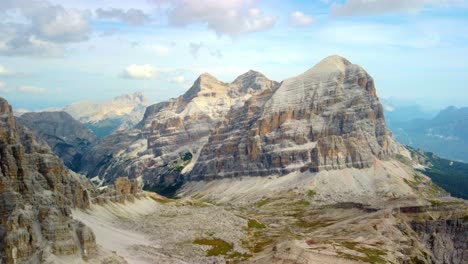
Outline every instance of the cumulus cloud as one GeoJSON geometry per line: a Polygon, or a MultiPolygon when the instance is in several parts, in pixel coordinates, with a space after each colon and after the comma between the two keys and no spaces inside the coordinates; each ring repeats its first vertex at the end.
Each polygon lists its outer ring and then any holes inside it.
{"type": "Polygon", "coordinates": [[[464,2],[464,0],[348,0],[343,4],[335,3],[332,5],[331,14],[334,16],[356,16],[379,15],[389,13],[416,13],[422,10],[425,6],[434,5],[445,5],[460,4],[464,2]]]}
{"type": "Polygon", "coordinates": [[[184,76],[180,75],[179,76],[175,76],[170,79],[171,82],[180,83],[184,83],[186,80],[184,76]]]}
{"type": "Polygon", "coordinates": [[[122,74],[122,77],[132,79],[152,79],[157,77],[159,72],[157,68],[149,64],[140,65],[136,65],[134,64],[127,67],[122,74]]]}
{"type": "Polygon", "coordinates": [[[0,77],[6,77],[14,75],[15,73],[11,70],[2,65],[0,65],[0,77]]]}
{"type": "Polygon", "coordinates": [[[4,82],[0,82],[0,92],[8,93],[12,92],[16,92],[34,94],[39,94],[44,93],[47,91],[46,89],[34,86],[27,85],[15,87],[8,87],[4,82]]]}
{"type": "Polygon", "coordinates": [[[187,0],[174,0],[172,1],[158,1],[169,3],[168,16],[169,24],[175,26],[182,27],[194,24],[206,24],[208,28],[214,31],[220,36],[225,34],[234,37],[244,34],[265,30],[274,26],[277,20],[276,17],[264,14],[261,9],[252,6],[253,0],[232,0],[228,1],[210,0],[201,0],[197,1],[187,0]]]}
{"type": "Polygon", "coordinates": [[[46,91],[46,89],[40,87],[25,85],[27,86],[20,86],[15,89],[19,92],[28,93],[38,94],[45,93],[46,91]]]}
{"type": "Polygon", "coordinates": [[[138,9],[131,9],[125,10],[116,8],[106,9],[102,9],[100,8],[96,10],[97,16],[102,19],[112,19],[120,21],[128,24],[133,26],[137,26],[145,24],[150,22],[150,17],[142,11],[138,9]]]}
{"type": "Polygon", "coordinates": [[[30,55],[53,56],[63,54],[65,44],[75,42],[80,42],[89,39],[91,32],[90,21],[92,13],[88,10],[83,10],[67,9],[60,5],[52,4],[46,1],[33,0],[29,1],[25,0],[2,0],[0,3],[0,15],[7,17],[13,13],[15,14],[12,21],[0,23],[0,55],[12,56],[23,55],[30,55]]]}
{"type": "Polygon", "coordinates": [[[291,14],[290,20],[290,24],[297,27],[310,25],[310,24],[314,23],[315,19],[311,16],[299,11],[296,11],[291,14]]]}

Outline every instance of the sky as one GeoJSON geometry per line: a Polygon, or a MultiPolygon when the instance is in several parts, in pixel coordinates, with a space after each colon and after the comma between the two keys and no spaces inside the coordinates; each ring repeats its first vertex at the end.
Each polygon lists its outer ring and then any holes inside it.
{"type": "Polygon", "coordinates": [[[17,109],[38,110],[51,107],[61,107],[77,101],[106,101],[116,96],[139,91],[144,93],[151,102],[158,102],[183,94],[201,73],[208,72],[222,81],[229,82],[250,69],[260,71],[273,80],[280,81],[304,72],[329,55],[340,55],[365,68],[374,79],[379,97],[419,104],[426,108],[436,109],[451,105],[468,107],[468,0],[201,0],[138,0],[128,1],[106,0],[0,0],[0,96],[6,98],[17,109]]]}

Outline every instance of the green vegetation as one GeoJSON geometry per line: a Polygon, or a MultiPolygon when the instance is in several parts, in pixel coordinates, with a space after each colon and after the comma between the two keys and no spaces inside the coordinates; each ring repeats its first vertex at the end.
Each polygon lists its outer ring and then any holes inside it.
{"type": "Polygon", "coordinates": [[[155,186],[151,186],[145,185],[143,188],[143,190],[157,193],[163,196],[170,198],[176,198],[176,193],[179,188],[184,184],[182,183],[184,182],[180,181],[173,184],[166,186],[162,184],[160,184],[155,186]]]}
{"type": "Polygon", "coordinates": [[[443,202],[442,202],[438,200],[429,200],[429,202],[430,202],[432,206],[438,206],[443,205],[443,202]]]}
{"type": "Polygon", "coordinates": [[[378,264],[383,263],[381,264],[388,263],[381,257],[387,254],[382,250],[373,248],[363,247],[359,247],[357,242],[345,241],[340,243],[342,244],[341,245],[351,250],[364,254],[366,256],[359,256],[346,253],[338,251],[338,254],[343,257],[354,260],[358,261],[362,261],[368,263],[374,263],[378,264]]]}
{"type": "Polygon", "coordinates": [[[295,201],[292,205],[303,207],[306,206],[310,206],[310,202],[306,200],[303,199],[295,201]]]}
{"type": "Polygon", "coordinates": [[[415,256],[416,257],[412,257],[411,259],[411,263],[414,264],[425,264],[426,262],[422,260],[415,256]]]}
{"type": "Polygon", "coordinates": [[[165,204],[168,203],[174,202],[174,200],[170,199],[165,198],[167,199],[157,197],[152,195],[149,195],[150,198],[155,201],[159,203],[165,204]]]}
{"type": "Polygon", "coordinates": [[[187,152],[183,155],[182,159],[184,162],[189,161],[193,158],[193,157],[192,153],[188,152],[187,152]]]}
{"type": "Polygon", "coordinates": [[[270,198],[266,198],[266,199],[261,200],[254,205],[259,208],[271,202],[272,200],[270,198]]]}
{"type": "Polygon", "coordinates": [[[248,222],[248,228],[261,229],[262,229],[266,228],[265,224],[261,223],[258,221],[254,219],[249,219],[248,222]]]}
{"type": "Polygon", "coordinates": [[[430,177],[432,181],[444,189],[452,194],[453,196],[465,199],[468,199],[468,164],[449,160],[441,158],[430,152],[424,153],[417,152],[415,149],[409,148],[412,152],[413,151],[425,156],[432,165],[430,168],[420,171],[424,174],[430,177]]]}
{"type": "Polygon", "coordinates": [[[313,197],[317,194],[315,190],[308,190],[307,195],[309,197],[313,197]]]}
{"type": "Polygon", "coordinates": [[[396,159],[401,162],[409,166],[411,166],[412,165],[412,161],[408,158],[407,157],[400,154],[396,154],[395,156],[395,160],[396,159]]]}
{"type": "Polygon", "coordinates": [[[193,241],[194,244],[211,246],[211,249],[207,251],[206,255],[209,256],[219,256],[221,255],[226,256],[233,248],[233,244],[217,238],[213,238],[211,239],[197,239],[193,241]]]}
{"type": "Polygon", "coordinates": [[[272,244],[274,241],[271,239],[264,239],[256,241],[255,242],[251,247],[250,245],[249,249],[254,253],[258,253],[264,250],[267,246],[272,244]]]}

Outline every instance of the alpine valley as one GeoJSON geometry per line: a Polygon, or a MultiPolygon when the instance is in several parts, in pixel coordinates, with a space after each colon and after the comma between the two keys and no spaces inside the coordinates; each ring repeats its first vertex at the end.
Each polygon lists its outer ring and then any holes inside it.
{"type": "Polygon", "coordinates": [[[74,104],[56,112],[26,113],[15,119],[11,105],[0,97],[0,263],[334,263],[458,263],[468,263],[468,201],[449,195],[464,197],[463,188],[453,187],[452,172],[466,180],[465,163],[455,163],[456,169],[445,171],[442,166],[454,163],[398,143],[387,126],[373,78],[361,67],[340,56],[329,56],[303,73],[279,83],[251,69],[228,84],[207,73],[202,74],[182,96],[148,106],[142,94],[119,97],[105,107],[74,104]],[[116,117],[119,125],[103,132],[95,128],[116,117]]]}

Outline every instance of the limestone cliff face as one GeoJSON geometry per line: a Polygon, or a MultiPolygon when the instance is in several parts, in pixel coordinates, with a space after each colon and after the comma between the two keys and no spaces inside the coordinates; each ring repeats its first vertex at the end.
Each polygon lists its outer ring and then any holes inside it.
{"type": "Polygon", "coordinates": [[[233,108],[210,136],[208,142],[202,150],[193,170],[189,174],[189,179],[209,179],[247,175],[256,176],[279,174],[284,174],[297,170],[308,170],[313,171],[350,168],[361,168],[370,167],[376,159],[385,159],[397,153],[398,147],[386,127],[382,106],[377,98],[373,79],[360,67],[339,56],[332,56],[325,59],[308,71],[296,77],[283,81],[278,89],[255,95],[240,108],[233,108]]]}
{"type": "Polygon", "coordinates": [[[66,166],[74,171],[78,171],[82,167],[81,160],[83,155],[97,139],[93,132],[86,127],[67,113],[62,111],[60,112],[34,112],[26,113],[17,118],[19,124],[32,130],[35,134],[36,138],[44,140],[49,145],[53,152],[63,160],[66,166]]]}
{"type": "Polygon", "coordinates": [[[448,220],[437,220],[415,221],[411,221],[411,228],[418,234],[419,238],[423,243],[433,254],[433,263],[447,263],[460,264],[468,262],[468,221],[465,219],[450,219],[448,220]]]}
{"type": "Polygon", "coordinates": [[[34,136],[16,123],[11,107],[6,100],[0,97],[0,259],[5,263],[13,263],[29,261],[33,263],[45,261],[51,253],[58,256],[65,255],[72,255],[83,257],[93,254],[96,250],[95,238],[91,230],[82,224],[72,219],[70,208],[79,208],[84,209],[90,207],[90,196],[87,190],[92,188],[86,179],[68,170],[60,159],[53,154],[48,147],[37,143],[34,136]]]}
{"type": "Polygon", "coordinates": [[[254,71],[249,71],[235,80],[231,83],[224,83],[209,74],[203,74],[196,80],[191,88],[182,96],[150,106],[146,110],[143,120],[132,130],[112,135],[99,142],[85,157],[85,166],[81,171],[91,177],[98,176],[103,179],[105,183],[114,181],[117,177],[124,176],[131,178],[141,176],[147,183],[156,184],[171,184],[180,179],[180,175],[183,165],[187,165],[188,160],[183,161],[182,156],[187,153],[197,153],[206,143],[209,136],[220,121],[224,120],[230,109],[242,107],[245,101],[257,94],[275,89],[279,84],[268,79],[263,75],[254,71]]]}
{"type": "Polygon", "coordinates": [[[240,76],[230,83],[225,83],[208,74],[201,75],[184,95],[148,107],[142,121],[131,131],[112,135],[98,144],[85,159],[88,167],[82,171],[91,177],[98,176],[106,182],[113,182],[117,177],[126,176],[130,178],[139,177],[148,185],[166,185],[185,180],[213,179],[222,177],[282,175],[295,171],[314,171],[370,167],[376,159],[386,159],[398,152],[399,146],[393,139],[385,124],[382,106],[377,97],[373,79],[364,69],[339,56],[332,56],[325,59],[309,70],[302,74],[279,83],[270,80],[258,72],[250,71],[240,76]],[[183,160],[186,153],[192,154],[190,160],[183,160]]]}

